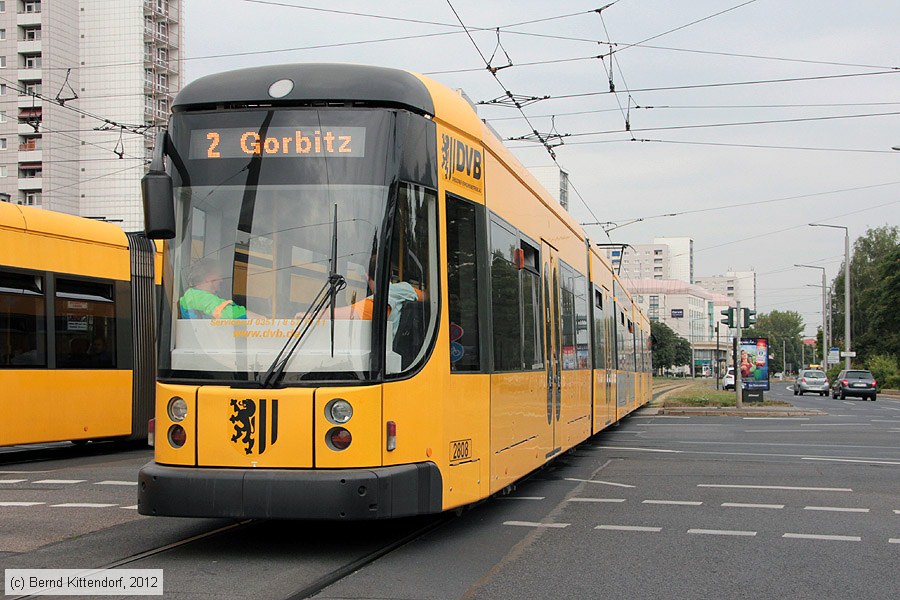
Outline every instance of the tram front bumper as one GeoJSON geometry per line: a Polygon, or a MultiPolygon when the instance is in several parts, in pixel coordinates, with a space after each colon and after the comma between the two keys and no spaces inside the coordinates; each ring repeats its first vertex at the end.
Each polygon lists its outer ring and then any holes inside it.
{"type": "Polygon", "coordinates": [[[163,516],[328,520],[360,520],[393,518],[442,512],[442,478],[438,467],[432,462],[364,469],[316,470],[200,468],[166,466],[151,462],[140,469],[138,511],[142,515],[163,516]]]}

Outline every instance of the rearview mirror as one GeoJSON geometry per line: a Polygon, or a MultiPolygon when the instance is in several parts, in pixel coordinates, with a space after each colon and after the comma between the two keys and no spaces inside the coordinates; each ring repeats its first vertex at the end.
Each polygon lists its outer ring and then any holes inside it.
{"type": "Polygon", "coordinates": [[[154,153],[149,172],[142,178],[141,185],[144,210],[145,230],[146,236],[151,239],[171,239],[175,237],[175,219],[173,185],[172,178],[165,170],[164,152],[168,136],[164,128],[158,133],[154,149],[154,153]]]}

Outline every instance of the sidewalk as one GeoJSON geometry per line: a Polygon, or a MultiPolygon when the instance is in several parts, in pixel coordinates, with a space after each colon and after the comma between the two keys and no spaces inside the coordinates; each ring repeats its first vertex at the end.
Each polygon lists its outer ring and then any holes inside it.
{"type": "Polygon", "coordinates": [[[809,416],[828,416],[826,412],[813,409],[802,409],[794,407],[770,406],[753,406],[745,402],[743,407],[739,409],[734,407],[673,407],[669,408],[661,407],[644,407],[633,413],[638,416],[721,416],[744,417],[786,417],[809,416]]]}

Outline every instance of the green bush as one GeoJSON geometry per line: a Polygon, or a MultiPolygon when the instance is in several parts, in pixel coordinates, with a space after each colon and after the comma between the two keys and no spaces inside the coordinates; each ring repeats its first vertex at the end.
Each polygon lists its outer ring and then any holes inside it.
{"type": "Polygon", "coordinates": [[[867,369],[872,372],[873,376],[878,383],[879,388],[897,389],[900,384],[900,366],[896,357],[891,355],[877,355],[869,358],[866,362],[867,369]]]}

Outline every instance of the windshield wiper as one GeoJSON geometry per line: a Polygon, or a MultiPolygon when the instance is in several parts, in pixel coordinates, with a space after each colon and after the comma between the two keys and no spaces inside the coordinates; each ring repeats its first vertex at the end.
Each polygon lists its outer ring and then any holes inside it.
{"type": "Polygon", "coordinates": [[[335,325],[334,319],[337,293],[346,288],[346,281],[343,275],[337,274],[337,204],[334,205],[334,213],[332,245],[328,279],[320,290],[280,351],[260,381],[261,386],[265,388],[274,387],[282,378],[287,364],[297,348],[326,306],[330,305],[331,336],[331,355],[334,356],[335,325]]]}

